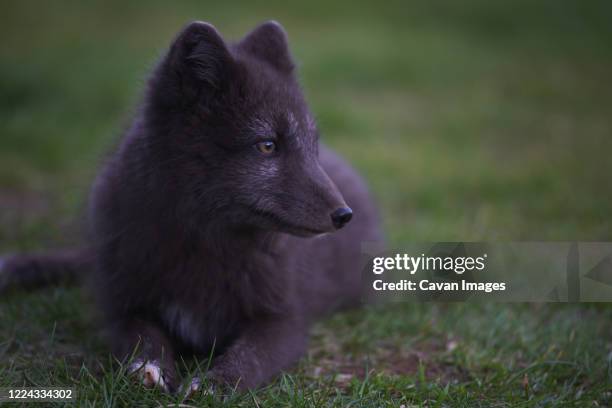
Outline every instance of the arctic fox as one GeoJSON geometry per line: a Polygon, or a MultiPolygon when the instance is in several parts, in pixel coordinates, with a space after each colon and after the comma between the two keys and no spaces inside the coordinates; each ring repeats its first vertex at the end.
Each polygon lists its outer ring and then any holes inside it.
{"type": "MultiPolygon", "coordinates": [[[[315,318],[339,308],[357,304],[361,298],[362,243],[383,240],[376,209],[364,183],[351,167],[319,142],[319,131],[298,84],[284,29],[276,21],[262,24],[237,43],[227,43],[211,24],[193,21],[180,32],[151,75],[139,110],[113,155],[104,164],[92,188],[89,201],[87,223],[89,244],[83,249],[44,255],[15,255],[4,259],[0,273],[0,290],[13,286],[32,287],[87,273],[103,316],[113,353],[121,359],[136,355],[132,369],[145,384],[175,391],[180,383],[175,365],[178,355],[208,356],[214,346],[214,359],[206,377],[211,384],[246,389],[256,387],[296,362],[305,351],[309,326],[315,318]]],[[[194,391],[199,384],[196,378],[190,385],[194,391]]]]}

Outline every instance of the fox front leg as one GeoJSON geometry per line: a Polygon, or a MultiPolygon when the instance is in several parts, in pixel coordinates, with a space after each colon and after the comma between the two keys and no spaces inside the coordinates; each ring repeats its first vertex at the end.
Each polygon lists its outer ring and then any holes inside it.
{"type": "Polygon", "coordinates": [[[176,392],[177,377],[174,362],[174,352],[171,344],[166,335],[157,327],[150,323],[137,320],[130,320],[113,326],[114,331],[112,340],[113,346],[113,352],[120,360],[129,364],[127,370],[129,375],[133,376],[147,388],[159,387],[166,392],[176,392]]]}
{"type": "Polygon", "coordinates": [[[242,390],[253,389],[295,363],[306,351],[307,335],[306,325],[299,321],[284,317],[278,320],[271,318],[252,322],[237,340],[219,357],[213,362],[213,367],[208,376],[214,386],[225,386],[242,390]]]}

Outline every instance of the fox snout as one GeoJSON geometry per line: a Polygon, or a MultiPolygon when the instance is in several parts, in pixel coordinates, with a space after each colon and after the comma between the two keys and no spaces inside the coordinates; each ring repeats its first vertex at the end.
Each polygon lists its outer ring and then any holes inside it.
{"type": "Polygon", "coordinates": [[[332,231],[337,230],[343,227],[352,219],[353,211],[346,203],[343,196],[334,182],[328,175],[326,171],[318,164],[309,169],[310,180],[312,188],[311,193],[309,200],[314,208],[319,208],[315,219],[311,219],[311,223],[314,225],[320,224],[320,229],[327,231],[332,231]]]}

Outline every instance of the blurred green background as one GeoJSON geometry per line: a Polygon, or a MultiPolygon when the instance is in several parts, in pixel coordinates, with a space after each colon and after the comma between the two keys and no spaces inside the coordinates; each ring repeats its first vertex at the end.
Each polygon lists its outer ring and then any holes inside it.
{"type": "MultiPolygon", "coordinates": [[[[315,0],[307,2],[75,2],[2,1],[0,19],[0,251],[58,246],[77,241],[78,220],[90,182],[106,152],[111,149],[139,98],[147,73],[183,24],[196,19],[212,22],[228,39],[238,39],[262,20],[275,19],[285,25],[309,103],[318,119],[324,140],[353,163],[369,182],[378,200],[390,242],[461,240],[612,240],[612,83],[612,3],[608,1],[441,1],[335,2],[315,0]]],[[[378,332],[370,325],[362,326],[363,334],[374,330],[383,338],[402,332],[400,343],[412,334],[431,340],[458,330],[468,350],[476,352],[494,339],[502,340],[524,332],[530,339],[515,342],[504,355],[485,355],[450,362],[459,366],[473,366],[482,387],[482,368],[498,363],[505,382],[518,372],[517,349],[528,366],[541,357],[551,344],[586,365],[581,375],[599,370],[597,386],[609,387],[605,354],[610,350],[610,308],[571,307],[565,308],[490,305],[480,309],[434,305],[416,307],[402,325],[393,323],[405,310],[369,311],[338,317],[317,330],[340,333],[338,342],[352,342],[349,328],[361,320],[383,325],[378,332]],[[583,328],[585,344],[559,346],[556,339],[564,324],[583,328]],[[481,324],[461,329],[454,324],[463,317],[481,324]],[[530,329],[549,342],[533,344],[530,329]],[[544,327],[547,321],[566,322],[553,327],[544,327]]],[[[36,355],[10,345],[19,337],[52,349],[43,333],[73,316],[75,320],[64,328],[67,346],[94,341],[82,339],[87,320],[75,303],[76,292],[59,289],[0,303],[0,317],[12,361],[21,358],[21,364],[0,366],[14,378],[21,378],[14,367],[32,368],[36,355]],[[53,317],[39,317],[39,312],[59,307],[53,317]]],[[[575,378],[567,393],[555,392],[565,380],[549,375],[541,388],[565,397],[594,388],[575,378]]],[[[419,372],[406,373],[405,381],[418,381],[419,372]]],[[[356,357],[374,352],[368,347],[355,350],[356,357]]],[[[45,369],[59,366],[51,359],[45,369]]],[[[481,389],[468,397],[488,394],[481,389]]],[[[602,387],[592,393],[603,395],[602,387]]]]}

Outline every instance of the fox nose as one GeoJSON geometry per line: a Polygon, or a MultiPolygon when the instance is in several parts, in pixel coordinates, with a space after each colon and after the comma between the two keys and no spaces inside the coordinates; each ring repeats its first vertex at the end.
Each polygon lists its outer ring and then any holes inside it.
{"type": "Polygon", "coordinates": [[[335,210],[331,215],[332,222],[336,229],[340,229],[350,221],[352,217],[352,212],[351,208],[347,207],[342,207],[335,210]]]}

